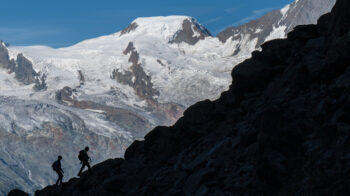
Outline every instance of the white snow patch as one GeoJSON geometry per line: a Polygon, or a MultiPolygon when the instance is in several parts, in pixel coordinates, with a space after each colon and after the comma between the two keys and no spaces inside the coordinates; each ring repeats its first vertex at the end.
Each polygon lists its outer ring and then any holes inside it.
{"type": "Polygon", "coordinates": [[[193,37],[198,38],[196,37],[200,37],[200,33],[195,30],[194,27],[195,27],[192,23],[191,27],[193,34],[194,32],[193,37]]]}
{"type": "Polygon", "coordinates": [[[88,109],[84,109],[86,110],[97,113],[103,114],[106,112],[102,110],[88,109]]]}
{"type": "Polygon", "coordinates": [[[280,11],[283,16],[284,19],[286,15],[290,8],[290,4],[286,5],[288,6],[283,7],[280,11]]]}
{"type": "Polygon", "coordinates": [[[254,33],[257,34],[263,31],[262,30],[261,28],[257,28],[254,33]]]}
{"type": "Polygon", "coordinates": [[[287,27],[285,26],[278,26],[280,27],[275,28],[277,27],[273,27],[273,30],[265,40],[265,42],[268,41],[272,40],[277,39],[285,38],[286,36],[286,35],[285,31],[287,27]]]}

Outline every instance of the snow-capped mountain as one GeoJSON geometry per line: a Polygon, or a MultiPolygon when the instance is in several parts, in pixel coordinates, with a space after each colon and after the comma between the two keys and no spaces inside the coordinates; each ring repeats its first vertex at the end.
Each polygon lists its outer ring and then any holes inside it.
{"type": "Polygon", "coordinates": [[[284,23],[279,16],[266,20],[260,19],[233,29],[239,29],[232,35],[228,29],[214,38],[206,28],[193,18],[185,16],[178,16],[139,18],[131,22],[129,26],[117,33],[83,41],[70,47],[56,49],[44,46],[7,46],[1,41],[0,51],[0,171],[7,171],[0,174],[0,194],[19,187],[29,192],[53,182],[55,175],[51,170],[50,164],[56,159],[57,155],[62,154],[67,177],[75,176],[80,165],[76,153],[86,145],[90,146],[94,163],[113,157],[122,156],[126,147],[135,139],[140,139],[156,125],[170,125],[181,116],[184,109],[197,101],[217,98],[223,90],[227,90],[231,80],[230,72],[235,65],[250,57],[251,52],[258,48],[262,42],[275,38],[283,38],[297,20],[285,19],[303,17],[302,21],[306,23],[314,23],[314,17],[307,17],[307,10],[314,10],[312,16],[320,15],[330,10],[332,3],[316,4],[322,7],[310,7],[304,9],[305,0],[300,0],[280,10],[274,11],[262,17],[264,18],[277,13],[282,16],[284,23]]]}
{"type": "Polygon", "coordinates": [[[219,40],[225,43],[230,43],[233,47],[233,55],[241,57],[242,56],[250,56],[252,48],[257,49],[265,42],[271,40],[279,38],[285,38],[288,33],[293,30],[295,26],[306,24],[315,24],[320,16],[325,13],[330,12],[336,1],[337,0],[296,0],[296,1],[286,6],[280,10],[274,10],[257,19],[245,24],[235,27],[230,27],[219,33],[218,36],[219,40]]]}
{"type": "Polygon", "coordinates": [[[141,138],[156,125],[169,125],[180,117],[184,108],[201,99],[218,97],[221,91],[227,89],[230,79],[231,60],[208,54],[204,56],[200,55],[206,50],[198,43],[208,38],[215,40],[208,31],[191,17],[179,16],[139,18],[121,32],[81,42],[71,47],[55,49],[43,46],[17,47],[6,47],[3,43],[0,48],[1,63],[0,78],[1,107],[0,113],[2,132],[3,136],[0,143],[3,161],[0,165],[4,171],[14,171],[3,173],[4,181],[8,182],[0,190],[8,190],[20,185],[24,189],[33,191],[37,187],[43,186],[53,182],[55,175],[49,166],[58,154],[62,154],[67,176],[74,176],[79,166],[76,154],[80,148],[90,145],[94,163],[110,157],[122,156],[127,145],[136,139],[141,138]],[[228,67],[216,67],[219,63],[228,67]]]}

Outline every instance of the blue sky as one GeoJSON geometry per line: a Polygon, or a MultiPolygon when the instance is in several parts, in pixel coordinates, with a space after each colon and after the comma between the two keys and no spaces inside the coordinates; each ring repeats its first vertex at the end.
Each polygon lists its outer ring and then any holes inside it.
{"type": "Polygon", "coordinates": [[[185,15],[194,17],[202,24],[208,28],[210,32],[215,35],[226,27],[238,25],[259,17],[265,13],[274,9],[279,9],[294,0],[191,0],[178,0],[174,1],[170,0],[125,0],[121,1],[117,0],[15,0],[1,0],[0,23],[0,39],[13,45],[46,45],[54,47],[63,47],[71,45],[83,40],[117,32],[124,28],[137,17],[176,15],[185,15]]]}

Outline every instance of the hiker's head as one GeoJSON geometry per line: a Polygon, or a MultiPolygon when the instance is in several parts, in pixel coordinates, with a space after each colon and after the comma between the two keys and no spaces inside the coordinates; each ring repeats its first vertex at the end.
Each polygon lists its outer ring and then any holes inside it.
{"type": "Polygon", "coordinates": [[[89,147],[87,145],[85,148],[85,151],[89,151],[89,147]]]}
{"type": "Polygon", "coordinates": [[[58,157],[58,160],[62,160],[62,156],[60,154],[58,157]]]}

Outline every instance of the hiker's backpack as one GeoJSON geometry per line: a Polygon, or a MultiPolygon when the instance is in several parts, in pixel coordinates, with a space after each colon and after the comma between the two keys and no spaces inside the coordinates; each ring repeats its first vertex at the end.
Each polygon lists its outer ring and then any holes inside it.
{"type": "Polygon", "coordinates": [[[52,165],[52,169],[55,171],[58,171],[58,163],[56,160],[52,165]]]}
{"type": "Polygon", "coordinates": [[[85,154],[84,150],[82,150],[79,152],[78,158],[81,162],[82,161],[85,159],[85,154]]]}

